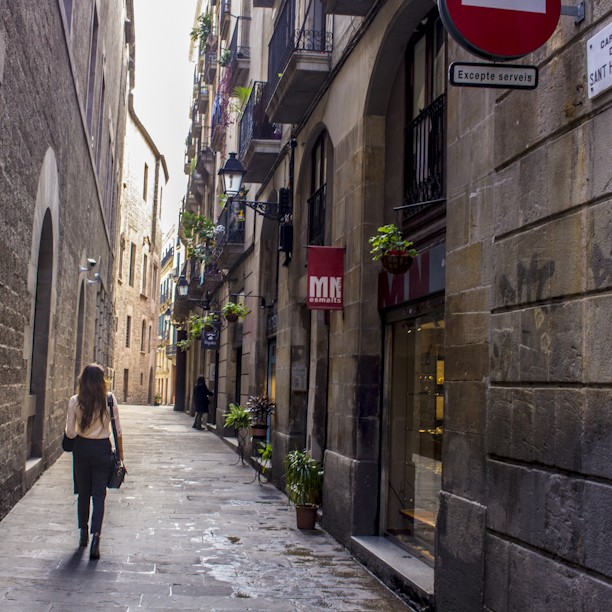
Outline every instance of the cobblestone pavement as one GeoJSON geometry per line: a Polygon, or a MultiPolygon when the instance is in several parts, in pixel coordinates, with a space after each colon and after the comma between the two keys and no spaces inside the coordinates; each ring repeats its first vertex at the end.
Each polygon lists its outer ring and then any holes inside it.
{"type": "Polygon", "coordinates": [[[251,468],[237,463],[237,454],[211,432],[193,430],[191,418],[168,407],[122,406],[128,478],[121,489],[108,492],[100,561],[89,561],[88,550],[78,548],[76,497],[72,495],[71,455],[64,454],[0,523],[0,610],[25,612],[79,610],[205,610],[308,611],[312,610],[393,611],[407,610],[407,606],[357,562],[331,536],[319,528],[309,533],[295,529],[295,514],[283,494],[270,484],[259,485],[251,468]]]}

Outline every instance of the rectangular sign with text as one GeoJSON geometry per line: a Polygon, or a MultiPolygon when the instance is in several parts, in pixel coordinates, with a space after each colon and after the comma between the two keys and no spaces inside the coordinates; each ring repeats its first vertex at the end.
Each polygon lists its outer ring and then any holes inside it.
{"type": "Polygon", "coordinates": [[[344,247],[330,247],[308,246],[307,275],[307,305],[309,309],[328,310],[341,310],[343,306],[344,262],[344,247]]]}
{"type": "Polygon", "coordinates": [[[462,62],[453,62],[449,68],[449,80],[452,85],[457,86],[490,88],[521,89],[531,90],[536,88],[538,84],[538,69],[534,66],[462,62]]]}
{"type": "Polygon", "coordinates": [[[588,98],[590,99],[603,92],[612,86],[612,22],[597,33],[587,41],[587,60],[588,98]]]}

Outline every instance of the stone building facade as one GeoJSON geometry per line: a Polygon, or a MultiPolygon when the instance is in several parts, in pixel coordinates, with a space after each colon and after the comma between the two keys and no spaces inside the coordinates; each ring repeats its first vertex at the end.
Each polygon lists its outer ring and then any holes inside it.
{"type": "Polygon", "coordinates": [[[175,309],[216,309],[237,296],[252,309],[241,324],[222,324],[218,350],[188,349],[181,375],[188,391],[197,373],[209,375],[216,391],[212,425],[219,435],[233,435],[220,426],[229,402],[245,403],[249,394],[269,393],[279,406],[268,433],[273,449],[272,480],[283,486],[283,459],[289,449],[306,447],[325,467],[321,524],[419,610],[604,609],[612,594],[610,556],[611,375],[606,353],[612,328],[610,317],[611,168],[606,151],[610,138],[612,89],[588,97],[587,40],[612,24],[611,0],[589,4],[583,22],[563,15],[550,41],[523,61],[539,68],[540,84],[534,91],[452,88],[446,74],[452,61],[475,61],[446,34],[435,6],[426,0],[315,0],[306,3],[290,0],[201,3],[211,18],[211,33],[200,48],[193,97],[200,113],[186,208],[207,215],[224,228],[209,262],[188,261],[181,271],[189,283],[191,300],[175,309]],[[344,252],[343,310],[330,312],[307,309],[308,247],[338,247],[344,252]],[[390,274],[371,258],[368,238],[388,223],[395,223],[420,251],[408,273],[390,274]],[[238,200],[223,205],[216,175],[233,150],[246,168],[247,198],[271,212],[289,194],[291,209],[270,220],[238,200]],[[247,103],[241,104],[234,86],[249,86],[247,103]]]}
{"type": "Polygon", "coordinates": [[[172,225],[170,229],[164,233],[164,238],[162,246],[160,268],[160,282],[159,315],[156,358],[156,399],[159,404],[174,404],[175,368],[177,333],[176,327],[172,323],[172,312],[177,276],[177,266],[176,261],[179,250],[176,226],[172,225]]]}
{"type": "Polygon", "coordinates": [[[112,375],[113,349],[113,281],[118,193],[122,160],[132,2],[122,0],[74,2],[66,0],[45,0],[35,4],[20,0],[0,4],[0,141],[1,245],[5,263],[0,269],[0,326],[2,330],[0,357],[0,517],[4,516],[48,465],[59,456],[68,398],[74,393],[77,376],[85,363],[97,361],[112,375]]]}
{"type": "Polygon", "coordinates": [[[123,180],[120,204],[120,231],[117,260],[117,278],[116,307],[117,325],[115,339],[115,375],[113,387],[119,401],[134,404],[154,404],[155,390],[156,352],[158,342],[160,259],[163,238],[160,225],[163,200],[163,190],[169,178],[165,159],[134,111],[132,94],[130,94],[126,129],[123,180]]]}

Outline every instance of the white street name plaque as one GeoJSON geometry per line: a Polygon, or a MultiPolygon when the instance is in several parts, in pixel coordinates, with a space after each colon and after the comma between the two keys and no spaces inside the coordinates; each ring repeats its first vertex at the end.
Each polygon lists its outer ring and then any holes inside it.
{"type": "Polygon", "coordinates": [[[452,85],[457,86],[532,90],[538,86],[538,68],[533,66],[481,63],[455,62],[449,66],[449,80],[452,85]]]}
{"type": "Polygon", "coordinates": [[[588,98],[590,99],[598,95],[612,86],[612,23],[611,23],[592,37],[587,41],[587,60],[588,98]]]}

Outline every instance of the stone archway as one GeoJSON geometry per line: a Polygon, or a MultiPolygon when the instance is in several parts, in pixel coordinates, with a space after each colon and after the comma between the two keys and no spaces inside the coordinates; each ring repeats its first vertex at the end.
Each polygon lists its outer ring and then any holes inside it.
{"type": "Polygon", "coordinates": [[[28,414],[26,424],[27,459],[42,457],[43,451],[44,419],[45,413],[47,370],[49,343],[51,291],[53,280],[53,232],[50,212],[48,210],[45,215],[39,243],[35,297],[32,349],[32,365],[30,375],[30,394],[35,397],[33,413],[28,414]]]}
{"type": "Polygon", "coordinates": [[[46,407],[48,400],[48,363],[52,360],[54,349],[54,321],[57,299],[56,286],[59,239],[59,184],[56,158],[53,149],[49,148],[45,155],[40,172],[32,228],[32,241],[28,266],[27,287],[31,298],[30,323],[24,335],[24,356],[28,365],[27,379],[29,383],[24,416],[25,420],[26,474],[29,483],[42,469],[39,460],[45,454],[45,439],[46,407]]]}

